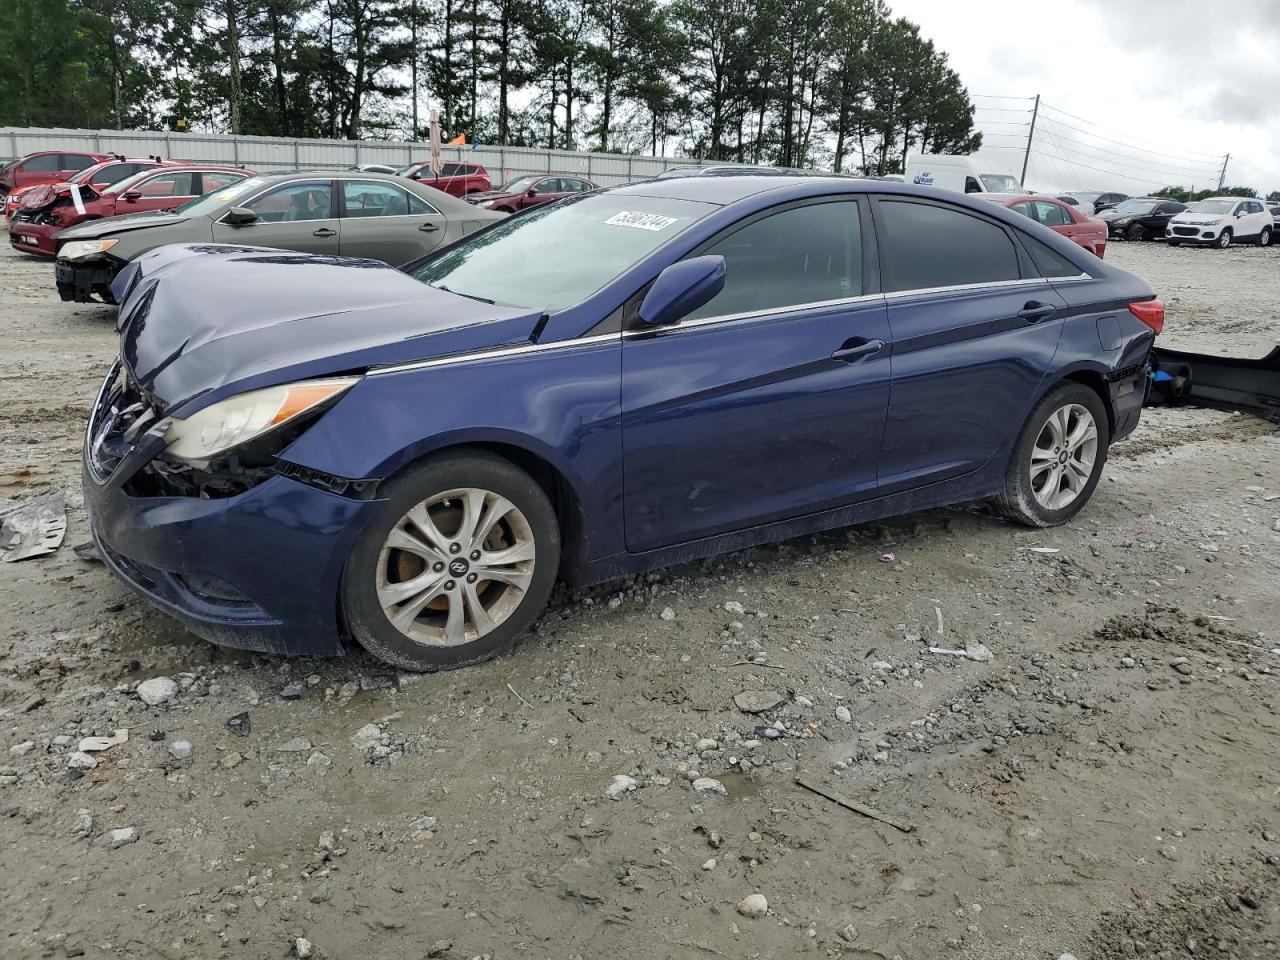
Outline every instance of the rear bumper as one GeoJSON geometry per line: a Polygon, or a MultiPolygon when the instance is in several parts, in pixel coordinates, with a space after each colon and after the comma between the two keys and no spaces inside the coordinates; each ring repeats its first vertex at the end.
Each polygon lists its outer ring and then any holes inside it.
{"type": "Polygon", "coordinates": [[[109,286],[125,264],[108,256],[101,255],[83,260],[70,261],[59,259],[55,266],[55,279],[61,300],[80,302],[95,302],[95,298],[107,303],[116,303],[109,286]]]}

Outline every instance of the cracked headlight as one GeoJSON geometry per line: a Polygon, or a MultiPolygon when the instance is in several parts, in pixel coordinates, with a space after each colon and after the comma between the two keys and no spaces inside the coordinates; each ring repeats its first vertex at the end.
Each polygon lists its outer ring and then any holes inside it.
{"type": "Polygon", "coordinates": [[[256,390],[233,396],[201,410],[184,419],[172,419],[165,434],[169,455],[197,464],[265,434],[324,403],[333,399],[356,383],[359,378],[349,377],[301,382],[256,390]]]}

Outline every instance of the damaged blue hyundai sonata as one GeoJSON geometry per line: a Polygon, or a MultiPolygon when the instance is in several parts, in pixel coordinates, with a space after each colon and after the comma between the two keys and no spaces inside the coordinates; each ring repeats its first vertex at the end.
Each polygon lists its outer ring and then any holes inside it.
{"type": "Polygon", "coordinates": [[[400,668],[428,671],[482,661],[508,648],[539,616],[557,578],[577,586],[806,533],[960,501],[991,499],[1017,521],[1042,526],[1067,522],[1093,495],[1111,443],[1135,429],[1144,396],[1148,353],[1164,319],[1152,287],[1022,216],[965,196],[869,179],[745,176],[657,180],[589,193],[501,221],[397,270],[378,262],[217,245],[163,247],[133,262],[115,281],[122,351],[90,413],[83,474],[94,537],[108,566],[128,584],[201,637],[240,648],[292,654],[337,655],[352,641],[400,668]]]}

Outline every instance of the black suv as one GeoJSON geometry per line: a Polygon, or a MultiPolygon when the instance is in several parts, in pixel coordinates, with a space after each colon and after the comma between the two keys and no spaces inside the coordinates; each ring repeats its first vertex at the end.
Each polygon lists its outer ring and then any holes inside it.
{"type": "Polygon", "coordinates": [[[1108,237],[1132,240],[1141,240],[1151,238],[1163,238],[1170,218],[1186,209],[1185,205],[1175,201],[1152,197],[1126,199],[1096,216],[1107,225],[1108,237]]]}
{"type": "Polygon", "coordinates": [[[1130,199],[1128,195],[1113,192],[1100,194],[1094,202],[1094,211],[1095,215],[1109,209],[1126,200],[1130,199]]]}

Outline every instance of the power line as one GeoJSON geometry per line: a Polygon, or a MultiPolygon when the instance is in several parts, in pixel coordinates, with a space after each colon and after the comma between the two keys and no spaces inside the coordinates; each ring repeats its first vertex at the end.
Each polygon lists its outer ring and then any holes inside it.
{"type": "Polygon", "coordinates": [[[1197,167],[1181,167],[1160,163],[1143,163],[1140,157],[1118,156],[1114,157],[1107,154],[1105,150],[1046,129],[1046,133],[1052,132],[1062,151],[1067,154],[1073,149],[1088,158],[1110,163],[1115,166],[1137,169],[1144,172],[1160,172],[1165,176],[1192,177],[1203,177],[1217,170],[1221,163],[1204,163],[1197,167]],[[1074,144],[1074,148],[1067,148],[1066,143],[1074,144]]]}
{"type": "Polygon", "coordinates": [[[1052,154],[1047,151],[1041,151],[1047,156],[1052,157],[1070,165],[1103,173],[1114,177],[1118,176],[1125,179],[1134,180],[1142,183],[1153,184],[1160,186],[1168,186],[1167,181],[1161,180],[1155,180],[1122,174],[1118,174],[1114,171],[1108,170],[1071,160],[1052,154]]]}
{"type": "MultiPolygon", "coordinates": [[[[1222,156],[1200,151],[1184,151],[1180,154],[1162,153],[1145,145],[1111,139],[1087,130],[1082,129],[1060,121],[1053,121],[1088,135],[1132,149],[1142,150],[1146,152],[1157,153],[1169,158],[1175,158],[1189,154],[1196,154],[1203,157],[1210,158],[1220,162],[1222,156]]],[[[1106,129],[1095,123],[1047,104],[1044,104],[1048,109],[1100,129],[1106,129]]],[[[1179,148],[1164,146],[1162,149],[1175,150],[1179,148]]],[[[1129,142],[1136,138],[1129,137],[1129,142]]]]}

